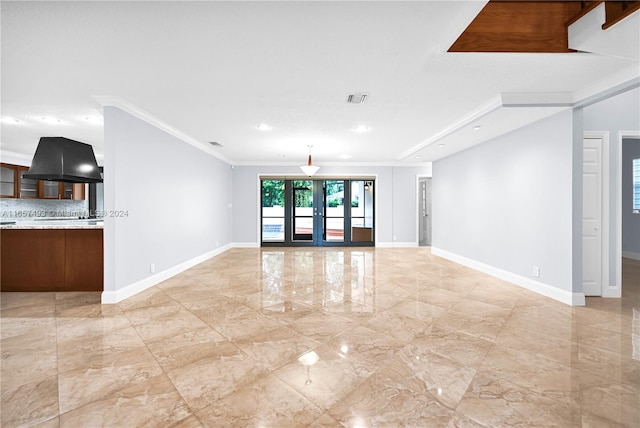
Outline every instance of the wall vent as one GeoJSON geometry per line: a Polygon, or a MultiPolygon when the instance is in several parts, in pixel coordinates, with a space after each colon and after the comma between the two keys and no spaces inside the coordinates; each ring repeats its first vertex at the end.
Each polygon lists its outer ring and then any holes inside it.
{"type": "Polygon", "coordinates": [[[365,102],[368,95],[366,94],[349,94],[347,97],[347,103],[358,104],[362,104],[365,102]]]}

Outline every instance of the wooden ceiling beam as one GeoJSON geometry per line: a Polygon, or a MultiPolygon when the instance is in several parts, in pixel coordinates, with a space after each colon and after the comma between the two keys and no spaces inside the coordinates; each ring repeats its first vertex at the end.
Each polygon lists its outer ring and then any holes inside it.
{"type": "Polygon", "coordinates": [[[603,31],[607,29],[619,22],[623,19],[640,9],[640,1],[605,1],[605,22],[602,27],[603,31]]]}
{"type": "Polygon", "coordinates": [[[448,52],[531,52],[560,53],[573,52],[568,47],[568,36],[566,23],[581,12],[584,7],[593,2],[566,1],[502,1],[490,0],[451,47],[448,52]]]}

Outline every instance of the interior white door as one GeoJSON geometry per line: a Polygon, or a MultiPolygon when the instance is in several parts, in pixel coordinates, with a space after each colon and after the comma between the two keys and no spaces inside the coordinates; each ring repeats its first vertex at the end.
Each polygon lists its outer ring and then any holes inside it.
{"type": "Polygon", "coordinates": [[[431,246],[432,235],[431,228],[431,178],[420,178],[419,183],[419,199],[418,203],[419,207],[418,213],[419,219],[419,246],[431,246]]]}
{"type": "Polygon", "coordinates": [[[602,139],[594,138],[585,138],[583,149],[583,270],[583,291],[586,296],[602,296],[602,290],[602,139]]]}

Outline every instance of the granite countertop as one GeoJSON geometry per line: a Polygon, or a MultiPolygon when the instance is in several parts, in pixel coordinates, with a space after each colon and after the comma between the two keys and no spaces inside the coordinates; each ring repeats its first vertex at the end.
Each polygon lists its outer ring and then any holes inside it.
{"type": "Polygon", "coordinates": [[[57,218],[55,219],[12,219],[0,220],[0,228],[3,229],[103,229],[103,219],[98,219],[57,218]]]}

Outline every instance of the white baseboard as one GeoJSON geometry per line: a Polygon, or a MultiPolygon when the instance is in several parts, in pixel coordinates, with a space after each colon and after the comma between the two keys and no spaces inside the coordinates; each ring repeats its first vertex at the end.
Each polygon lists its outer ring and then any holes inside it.
{"type": "Polygon", "coordinates": [[[636,260],[640,260],[640,253],[636,252],[627,251],[623,251],[622,253],[622,257],[636,260]]]}
{"type": "Polygon", "coordinates": [[[179,264],[142,280],[128,285],[116,291],[103,291],[101,297],[101,304],[115,304],[123,300],[141,292],[166,280],[194,266],[220,254],[232,248],[232,244],[228,244],[179,264]]]}
{"type": "Polygon", "coordinates": [[[537,281],[473,260],[435,247],[431,247],[432,254],[452,261],[470,268],[490,275],[514,284],[571,306],[585,306],[585,297],[583,293],[575,293],[568,291],[537,281]]]}
{"type": "Polygon", "coordinates": [[[414,248],[418,247],[418,242],[378,242],[374,245],[379,248],[414,248]]]}
{"type": "Polygon", "coordinates": [[[231,247],[234,248],[260,248],[260,244],[256,242],[233,242],[235,243],[231,243],[231,247]]]}

